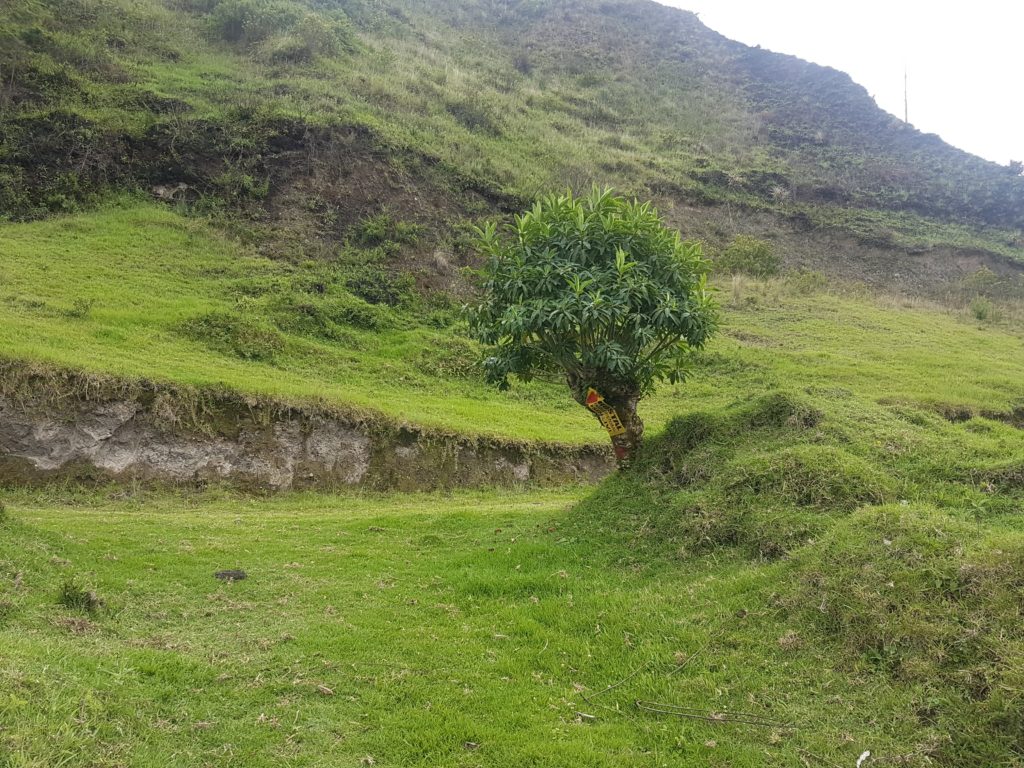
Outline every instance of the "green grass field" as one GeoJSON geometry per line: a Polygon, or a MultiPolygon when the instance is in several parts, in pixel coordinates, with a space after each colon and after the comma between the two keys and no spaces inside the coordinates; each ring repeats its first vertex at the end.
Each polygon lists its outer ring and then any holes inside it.
{"type": "MultiPolygon", "coordinates": [[[[286,495],[263,499],[217,491],[172,493],[125,490],[8,490],[0,542],[0,766],[322,765],[673,766],[851,765],[868,749],[875,765],[1022,766],[1024,638],[1022,634],[1024,445],[1011,408],[1018,400],[1019,337],[935,311],[885,309],[864,299],[794,292],[794,283],[739,283],[726,295],[728,334],[706,355],[690,385],[659,395],[650,411],[673,414],[630,471],[593,488],[442,495],[286,495]],[[771,724],[727,723],[723,711],[755,714],[771,724]],[[243,567],[250,578],[223,585],[213,573],[243,567]]],[[[87,270],[58,287],[82,265],[52,259],[51,279],[18,284],[37,303],[3,304],[38,343],[21,354],[87,367],[120,360],[101,328],[180,343],[180,357],[143,351],[121,372],[187,379],[215,360],[282,380],[294,353],[287,346],[276,364],[241,363],[179,340],[169,329],[189,312],[217,302],[236,273],[217,261],[179,263],[161,250],[183,277],[146,310],[132,308],[132,281],[145,285],[145,269],[121,270],[120,297],[94,288],[87,270]],[[82,319],[53,312],[71,284],[96,303],[82,319]],[[58,346],[77,327],[79,344],[58,346]]],[[[161,222],[185,242],[193,226],[150,208],[102,214],[161,222]]],[[[538,388],[536,408],[557,414],[562,393],[538,388]]],[[[216,255],[208,232],[181,253],[216,255]]],[[[504,413],[503,397],[464,382],[486,403],[504,413]]],[[[506,413],[492,428],[532,436],[506,413]]],[[[440,402],[445,379],[425,379],[440,402]]],[[[68,236],[72,254],[90,252],[68,236]]]]}
{"type": "MultiPolygon", "coordinates": [[[[443,309],[439,328],[431,306],[370,306],[346,290],[346,261],[293,265],[256,257],[200,219],[182,217],[164,207],[127,200],[92,213],[0,228],[0,349],[7,358],[34,360],[95,372],[205,386],[223,386],[295,401],[324,401],[334,406],[373,410],[392,418],[464,433],[577,443],[601,441],[600,430],[559,385],[536,383],[501,394],[486,387],[474,365],[479,351],[461,333],[453,308],[443,309]]],[[[1013,328],[988,325],[931,308],[907,308],[802,285],[798,278],[766,284],[741,280],[722,291],[724,330],[698,361],[691,381],[679,387],[665,386],[641,408],[651,430],[658,431],[672,416],[708,405],[724,405],[782,385],[791,388],[846,388],[861,399],[961,407],[972,411],[1007,411],[1016,403],[1024,370],[1024,344],[1013,328]]]]}
{"type": "Polygon", "coordinates": [[[581,491],[551,493],[365,497],[286,496],[265,500],[227,496],[150,496],[117,500],[118,494],[12,494],[0,548],[0,762],[6,768],[66,766],[361,766],[624,766],[852,765],[861,751],[919,766],[929,738],[941,741],[942,725],[928,727],[916,715],[924,689],[881,674],[870,658],[837,654],[832,638],[808,627],[778,603],[796,569],[793,562],[756,562],[724,549],[680,561],[650,560],[640,567],[619,563],[625,542],[595,542],[587,516],[565,511],[581,491]],[[58,605],[61,587],[72,580],[104,601],[91,614],[58,605]],[[691,720],[638,709],[635,700],[689,707],[713,720],[691,720]],[[750,712],[773,722],[767,726],[714,722],[720,711],[750,712]],[[212,574],[223,568],[245,568],[246,581],[222,584],[212,574]],[[600,691],[632,674],[638,674],[611,691],[600,691]]]}

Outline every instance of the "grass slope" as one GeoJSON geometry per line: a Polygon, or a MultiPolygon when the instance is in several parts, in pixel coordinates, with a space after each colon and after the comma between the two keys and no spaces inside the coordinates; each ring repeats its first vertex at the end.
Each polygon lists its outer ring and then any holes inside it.
{"type": "MultiPolygon", "coordinates": [[[[365,283],[377,271],[366,250],[350,249],[335,261],[292,264],[260,258],[199,220],[129,199],[92,213],[0,228],[0,345],[5,356],[123,376],[143,377],[201,386],[223,386],[295,401],[322,400],[334,405],[378,410],[391,417],[461,432],[580,443],[601,441],[599,430],[558,385],[517,386],[507,395],[487,389],[474,366],[479,351],[462,333],[454,306],[387,283],[365,283]],[[352,292],[395,291],[394,305],[368,303],[352,292]]],[[[1015,405],[1024,368],[1021,337],[995,326],[978,325],[932,309],[886,307],[865,296],[833,294],[800,277],[763,284],[738,278],[723,293],[725,331],[699,360],[691,381],[679,387],[664,386],[641,410],[655,432],[677,413],[749,399],[772,387],[846,389],[863,401],[921,404],[953,410],[1007,412],[1015,405]]]]}
{"type": "MultiPolygon", "coordinates": [[[[419,158],[425,166],[439,166],[451,196],[468,186],[495,198],[521,200],[567,184],[584,187],[594,180],[641,193],[700,203],[730,202],[883,241],[962,245],[1021,259],[1020,214],[1024,183],[1012,170],[960,152],[880,111],[866,92],[841,73],[728,41],[705,27],[692,14],[637,0],[610,4],[586,0],[510,3],[487,0],[305,2],[301,0],[32,0],[0,9],[0,69],[9,74],[0,85],[0,217],[36,216],[69,210],[112,189],[188,181],[208,205],[233,207],[276,197],[287,173],[268,162],[284,142],[306,142],[305,162],[328,149],[313,138],[322,129],[353,128],[370,133],[385,156],[419,158]]],[[[340,208],[330,194],[311,203],[340,208]]],[[[285,204],[301,209],[302,197],[285,204]]]]}

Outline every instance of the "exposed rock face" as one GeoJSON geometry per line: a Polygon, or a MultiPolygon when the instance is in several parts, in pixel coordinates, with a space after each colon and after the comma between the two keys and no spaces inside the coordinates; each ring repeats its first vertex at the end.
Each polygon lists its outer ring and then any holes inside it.
{"type": "Polygon", "coordinates": [[[335,415],[262,404],[226,393],[205,396],[206,413],[185,426],[175,415],[175,392],[144,384],[129,397],[67,398],[58,404],[53,398],[19,399],[0,394],[0,483],[40,482],[51,479],[147,481],[191,485],[221,482],[252,489],[335,488],[355,485],[413,490],[496,484],[547,483],[598,479],[613,468],[606,450],[595,447],[538,446],[428,433],[418,429],[362,422],[335,415]]]}

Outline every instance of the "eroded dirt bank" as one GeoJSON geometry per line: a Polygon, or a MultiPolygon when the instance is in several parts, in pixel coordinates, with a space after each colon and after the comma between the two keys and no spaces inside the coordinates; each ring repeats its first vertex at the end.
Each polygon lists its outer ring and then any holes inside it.
{"type": "Polygon", "coordinates": [[[603,447],[542,444],[450,434],[392,422],[373,414],[350,412],[314,404],[295,406],[234,392],[202,390],[143,381],[126,381],[17,363],[0,363],[0,484],[19,485],[58,480],[144,482],[196,485],[222,483],[254,490],[323,489],[357,486],[379,489],[422,490],[489,485],[547,484],[600,479],[613,468],[611,454],[603,447]]]}

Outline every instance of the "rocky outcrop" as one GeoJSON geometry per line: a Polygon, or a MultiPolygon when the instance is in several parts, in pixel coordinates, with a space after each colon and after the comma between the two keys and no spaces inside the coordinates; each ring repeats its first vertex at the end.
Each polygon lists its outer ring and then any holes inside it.
{"type": "MultiPolygon", "coordinates": [[[[51,480],[105,480],[200,485],[219,482],[255,490],[358,487],[416,490],[488,485],[543,484],[600,479],[614,464],[604,447],[536,444],[446,434],[316,407],[298,408],[229,392],[200,392],[143,382],[119,385],[75,387],[56,397],[54,377],[28,374],[19,381],[18,394],[0,393],[0,484],[36,483],[51,480]]],[[[59,381],[61,389],[75,383],[77,374],[64,373],[59,381]]]]}

